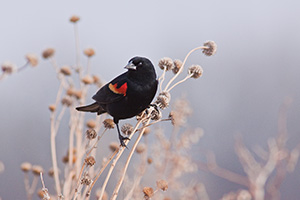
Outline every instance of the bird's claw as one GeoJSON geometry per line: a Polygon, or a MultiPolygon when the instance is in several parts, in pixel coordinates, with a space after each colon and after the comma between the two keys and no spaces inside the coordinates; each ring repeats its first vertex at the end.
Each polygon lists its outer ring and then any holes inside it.
{"type": "Polygon", "coordinates": [[[130,138],[122,136],[123,135],[119,135],[119,137],[120,143],[122,147],[126,147],[128,149],[124,141],[126,140],[130,140],[130,138]]]}

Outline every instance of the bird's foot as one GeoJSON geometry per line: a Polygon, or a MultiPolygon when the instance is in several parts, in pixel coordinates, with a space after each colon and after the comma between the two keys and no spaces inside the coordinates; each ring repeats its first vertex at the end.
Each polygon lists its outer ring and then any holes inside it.
{"type": "Polygon", "coordinates": [[[126,147],[127,149],[127,147],[124,141],[126,140],[130,140],[130,138],[122,136],[123,135],[119,135],[119,137],[120,143],[122,147],[126,147]]]}

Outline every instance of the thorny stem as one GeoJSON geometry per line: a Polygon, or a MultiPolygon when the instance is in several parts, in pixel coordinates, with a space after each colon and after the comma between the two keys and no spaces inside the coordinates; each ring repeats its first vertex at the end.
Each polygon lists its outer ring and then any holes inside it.
{"type": "Polygon", "coordinates": [[[167,92],[171,92],[169,91],[171,90],[176,86],[181,83],[182,83],[193,76],[193,74],[190,74],[188,75],[183,79],[179,81],[170,87],[167,91],[167,92]]]}
{"type": "Polygon", "coordinates": [[[190,55],[192,53],[197,50],[202,49],[206,49],[209,47],[201,46],[199,47],[197,47],[191,50],[186,56],[183,62],[182,66],[179,70],[172,78],[168,83],[165,88],[164,91],[168,91],[168,88],[171,84],[178,76],[182,71],[187,60],[187,59],[190,55]]]}
{"type": "MultiPolygon", "coordinates": [[[[106,177],[101,189],[100,195],[98,199],[101,200],[102,200],[102,198],[104,194],[104,192],[106,188],[106,186],[115,167],[117,162],[121,156],[125,149],[125,147],[120,147],[120,148],[118,152],[118,153],[113,161],[106,177]]],[[[137,130],[137,129],[142,122],[144,120],[142,119],[140,120],[139,120],[134,129],[132,133],[129,137],[130,140],[134,134],[137,130]]],[[[127,145],[129,141],[127,141],[129,140],[125,141],[125,145],[127,145]]]]}
{"type": "MultiPolygon", "coordinates": [[[[133,154],[136,148],[142,137],[145,130],[145,128],[143,128],[135,142],[127,159],[124,167],[123,170],[121,177],[118,182],[114,190],[113,195],[111,199],[111,200],[115,200],[116,199],[120,188],[124,180],[126,173],[128,167],[133,154]]],[[[149,118],[146,124],[147,126],[150,122],[151,118],[149,118]]]]}

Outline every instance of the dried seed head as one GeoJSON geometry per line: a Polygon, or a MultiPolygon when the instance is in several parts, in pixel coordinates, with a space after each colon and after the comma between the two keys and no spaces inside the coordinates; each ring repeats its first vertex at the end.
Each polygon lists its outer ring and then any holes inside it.
{"type": "Polygon", "coordinates": [[[175,60],[174,61],[174,67],[172,69],[173,73],[176,74],[177,74],[180,69],[181,68],[183,64],[181,60],[177,59],[175,60]]]}
{"type": "Polygon", "coordinates": [[[50,168],[48,172],[48,174],[50,177],[54,177],[54,172],[53,168],[50,168]]]}
{"type": "Polygon", "coordinates": [[[85,159],[85,163],[89,166],[93,166],[96,162],[94,157],[92,156],[90,156],[85,159]]]}
{"type": "Polygon", "coordinates": [[[65,96],[67,97],[62,98],[61,102],[63,106],[64,105],[68,107],[72,105],[72,100],[69,96],[65,96]]]}
{"type": "Polygon", "coordinates": [[[26,173],[27,172],[31,170],[32,169],[32,165],[28,162],[23,162],[21,165],[21,170],[26,173]]]}
{"type": "Polygon", "coordinates": [[[125,123],[121,128],[121,132],[125,135],[131,135],[131,134],[133,130],[133,126],[131,124],[127,123],[125,123]]]}
{"type": "Polygon", "coordinates": [[[34,175],[40,176],[40,173],[43,172],[43,168],[42,167],[38,165],[34,165],[33,167],[32,165],[32,171],[34,175]]]}
{"type": "Polygon", "coordinates": [[[95,50],[92,48],[88,48],[84,50],[84,54],[88,57],[93,57],[91,56],[95,55],[95,50]]]}
{"type": "Polygon", "coordinates": [[[96,127],[96,123],[95,120],[91,120],[93,119],[89,120],[86,122],[86,126],[91,129],[95,128],[96,127]]]}
{"type": "Polygon", "coordinates": [[[166,191],[168,188],[168,183],[164,180],[158,180],[156,183],[158,188],[162,190],[162,191],[166,191]]]}
{"type": "Polygon", "coordinates": [[[168,107],[169,105],[171,96],[169,92],[163,92],[159,94],[157,98],[156,103],[161,109],[164,109],[168,107]]]}
{"type": "Polygon", "coordinates": [[[99,76],[95,75],[92,76],[92,77],[95,84],[100,83],[100,79],[99,76]]]}
{"type": "Polygon", "coordinates": [[[32,67],[33,65],[33,67],[38,65],[38,59],[37,55],[31,53],[29,54],[28,54],[25,56],[28,62],[32,67]]]}
{"type": "Polygon", "coordinates": [[[70,22],[71,22],[75,23],[80,20],[80,17],[75,15],[73,15],[72,17],[71,15],[70,22]]]}
{"type": "Polygon", "coordinates": [[[154,194],[154,192],[153,188],[149,187],[144,187],[143,189],[144,197],[147,199],[151,198],[154,194]]]}
{"type": "Polygon", "coordinates": [[[236,200],[251,200],[252,198],[252,196],[250,192],[246,190],[240,190],[237,195],[237,196],[236,200]]]}
{"type": "Polygon", "coordinates": [[[56,108],[55,104],[50,104],[52,105],[48,105],[50,106],[48,107],[51,112],[53,112],[57,109],[56,108]]]}
{"type": "Polygon", "coordinates": [[[38,197],[41,199],[47,199],[45,198],[44,198],[46,194],[45,191],[46,190],[41,189],[40,188],[37,192],[38,197]]]}
{"type": "Polygon", "coordinates": [[[71,68],[69,66],[65,65],[61,67],[60,72],[66,76],[70,76],[72,72],[71,73],[71,68]]]}
{"type": "Polygon", "coordinates": [[[136,148],[136,152],[139,154],[143,153],[146,149],[146,145],[143,143],[139,143],[141,144],[138,144],[136,148]]]}
{"type": "Polygon", "coordinates": [[[52,57],[54,55],[55,51],[53,48],[48,48],[44,50],[42,54],[42,57],[45,59],[52,57]]]}
{"type": "Polygon", "coordinates": [[[152,120],[156,121],[161,119],[162,118],[162,114],[160,110],[156,109],[153,109],[151,113],[151,117],[150,115],[151,119],[152,120]]]}
{"type": "Polygon", "coordinates": [[[203,49],[202,52],[207,56],[211,56],[215,54],[217,50],[217,46],[215,42],[213,41],[206,41],[204,44],[205,47],[209,47],[207,49],[203,49]]]}
{"type": "Polygon", "coordinates": [[[12,63],[9,61],[5,61],[4,64],[3,62],[1,67],[3,72],[3,73],[10,74],[11,74],[17,71],[17,69],[16,65],[12,63]]]}
{"type": "Polygon", "coordinates": [[[94,79],[89,75],[85,75],[82,79],[81,81],[85,84],[90,84],[94,83],[94,79]]]}
{"type": "Polygon", "coordinates": [[[143,136],[144,136],[148,135],[151,131],[152,130],[148,127],[146,127],[144,131],[143,136]]]}
{"type": "Polygon", "coordinates": [[[77,99],[81,99],[82,95],[82,91],[80,90],[75,90],[73,94],[77,99]]]}
{"type": "Polygon", "coordinates": [[[71,87],[67,89],[66,94],[70,96],[75,96],[75,91],[73,87],[71,87]]]}
{"type": "Polygon", "coordinates": [[[147,117],[146,112],[143,111],[137,115],[136,118],[137,120],[141,120],[144,119],[145,121],[146,117],[145,119],[146,115],[147,117]]]}
{"type": "Polygon", "coordinates": [[[86,135],[87,139],[91,140],[97,137],[97,134],[95,130],[93,129],[89,129],[86,131],[86,135]]]}
{"type": "Polygon", "coordinates": [[[116,126],[115,125],[112,119],[105,119],[103,122],[104,127],[108,129],[112,129],[116,126]]]}
{"type": "Polygon", "coordinates": [[[197,65],[191,65],[193,66],[189,67],[188,72],[191,76],[191,77],[196,79],[202,76],[203,72],[203,70],[201,66],[197,65]]]}
{"type": "Polygon", "coordinates": [[[167,71],[172,70],[170,69],[174,68],[174,64],[172,59],[168,57],[165,57],[161,59],[160,60],[158,64],[159,67],[163,70],[165,69],[167,71]]]}
{"type": "Polygon", "coordinates": [[[147,163],[150,164],[152,164],[153,160],[151,157],[148,157],[147,159],[147,163]]]}
{"type": "Polygon", "coordinates": [[[85,178],[84,176],[81,180],[81,184],[85,185],[89,185],[93,182],[92,181],[87,175],[85,178]]]}
{"type": "MultiPolygon", "coordinates": [[[[101,190],[102,189],[97,189],[95,193],[96,194],[96,198],[99,199],[100,198],[101,190]]],[[[108,200],[108,195],[106,191],[105,190],[101,200],[108,200]]]]}
{"type": "Polygon", "coordinates": [[[111,143],[110,143],[109,147],[112,152],[113,150],[113,152],[119,149],[119,144],[117,142],[113,142],[111,143]]]}

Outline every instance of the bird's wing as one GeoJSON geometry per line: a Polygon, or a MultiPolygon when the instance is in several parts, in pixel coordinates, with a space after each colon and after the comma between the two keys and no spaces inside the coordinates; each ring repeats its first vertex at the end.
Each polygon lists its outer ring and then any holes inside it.
{"type": "Polygon", "coordinates": [[[109,104],[120,100],[126,97],[128,87],[127,82],[128,82],[127,77],[125,72],[124,74],[120,75],[110,82],[102,87],[92,98],[96,101],[101,104],[109,104]]]}

